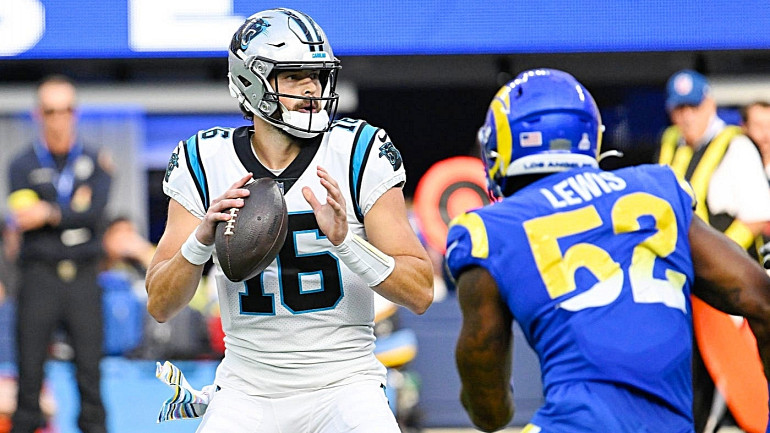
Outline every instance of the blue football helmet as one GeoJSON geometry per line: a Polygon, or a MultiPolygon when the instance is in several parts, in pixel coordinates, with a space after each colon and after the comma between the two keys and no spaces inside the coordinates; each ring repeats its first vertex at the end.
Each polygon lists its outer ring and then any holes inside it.
{"type": "Polygon", "coordinates": [[[255,115],[292,135],[303,138],[310,138],[328,130],[335,115],[339,98],[336,92],[337,74],[340,68],[340,62],[334,55],[325,33],[312,18],[300,11],[280,8],[259,12],[249,17],[233,36],[229,49],[228,61],[229,69],[229,87],[232,96],[237,98],[243,110],[250,115],[255,115]],[[318,72],[323,94],[319,97],[290,95],[282,92],[268,79],[281,72],[291,70],[313,70],[318,72]],[[279,97],[292,98],[320,106],[320,111],[307,113],[290,110],[279,101],[279,97]]]}
{"type": "Polygon", "coordinates": [[[489,106],[485,123],[477,133],[490,191],[494,197],[503,198],[506,180],[512,176],[557,172],[584,166],[598,167],[597,157],[599,153],[603,128],[599,111],[593,98],[583,85],[567,72],[551,69],[534,69],[523,72],[499,90],[489,106]]]}

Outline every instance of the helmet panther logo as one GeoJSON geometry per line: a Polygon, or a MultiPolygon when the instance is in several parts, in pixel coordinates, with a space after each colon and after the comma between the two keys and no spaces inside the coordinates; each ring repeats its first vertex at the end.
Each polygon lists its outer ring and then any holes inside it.
{"type": "Polygon", "coordinates": [[[402,164],[402,158],[400,153],[397,149],[392,143],[393,142],[388,141],[383,144],[379,147],[379,157],[385,156],[393,167],[394,171],[398,170],[402,164]]]}
{"type": "Polygon", "coordinates": [[[267,29],[270,25],[268,22],[261,18],[246,23],[243,28],[241,32],[239,32],[240,38],[240,50],[246,50],[250,42],[257,36],[267,29]]]}

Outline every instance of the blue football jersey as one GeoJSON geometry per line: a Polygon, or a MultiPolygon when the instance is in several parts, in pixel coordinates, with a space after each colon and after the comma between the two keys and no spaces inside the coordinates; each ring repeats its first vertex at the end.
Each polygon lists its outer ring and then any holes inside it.
{"type": "Polygon", "coordinates": [[[546,404],[531,421],[544,431],[648,431],[640,426],[664,426],[663,432],[692,431],[691,347],[692,341],[690,291],[694,276],[688,235],[695,199],[689,184],[680,181],[667,166],[645,165],[610,172],[592,168],[579,169],[547,176],[497,203],[459,216],[451,225],[447,241],[447,266],[455,279],[467,267],[480,266],[488,270],[498,285],[501,295],[540,359],[546,404]]]}

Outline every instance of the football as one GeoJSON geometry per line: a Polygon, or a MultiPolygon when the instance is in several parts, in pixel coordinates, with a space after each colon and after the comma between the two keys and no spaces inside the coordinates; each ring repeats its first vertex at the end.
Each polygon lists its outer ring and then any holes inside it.
{"type": "Polygon", "coordinates": [[[284,243],[288,227],[288,214],[283,194],[275,181],[268,178],[260,178],[245,186],[252,193],[245,198],[243,207],[229,209],[230,220],[218,222],[215,233],[215,247],[217,258],[222,269],[228,279],[235,282],[247,280],[259,274],[275,259],[284,243]]]}

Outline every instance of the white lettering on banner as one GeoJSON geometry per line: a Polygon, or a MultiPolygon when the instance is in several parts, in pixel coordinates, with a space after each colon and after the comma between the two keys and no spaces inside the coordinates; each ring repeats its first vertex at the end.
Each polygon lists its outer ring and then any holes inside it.
{"type": "Polygon", "coordinates": [[[0,56],[15,56],[35,46],[42,37],[45,27],[45,9],[39,0],[6,0],[0,2],[0,56]]]}
{"type": "Polygon", "coordinates": [[[221,51],[227,49],[232,36],[245,19],[244,17],[232,15],[233,8],[232,0],[129,0],[129,47],[135,51],[221,51]]]}

